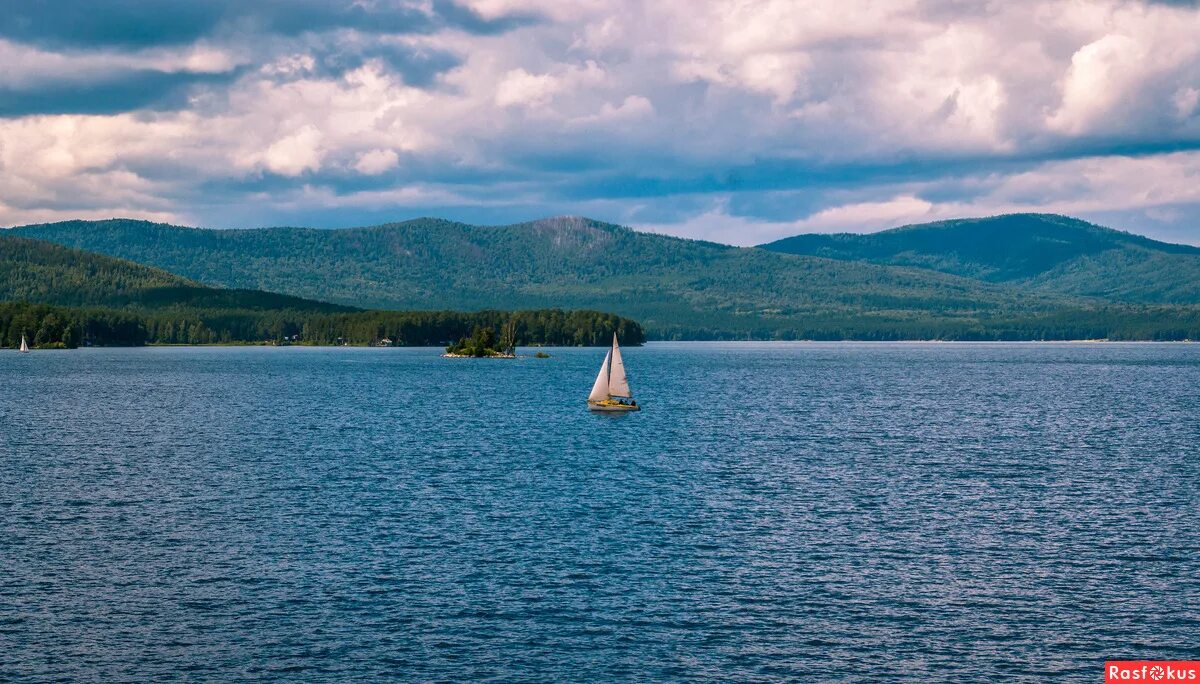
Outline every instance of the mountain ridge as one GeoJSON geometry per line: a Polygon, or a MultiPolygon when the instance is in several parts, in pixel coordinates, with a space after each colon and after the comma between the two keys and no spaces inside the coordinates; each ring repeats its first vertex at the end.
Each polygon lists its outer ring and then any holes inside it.
{"type": "Polygon", "coordinates": [[[580,216],[560,216],[507,225],[479,226],[442,219],[421,218],[357,228],[327,229],[288,227],[245,229],[203,229],[133,220],[73,221],[14,228],[12,232],[154,266],[208,285],[264,290],[370,309],[459,310],[564,308],[608,311],[642,321],[651,337],[671,339],[741,338],[886,339],[1025,339],[1118,336],[1136,318],[1139,339],[1162,333],[1173,339],[1189,336],[1191,309],[1170,310],[1171,303],[1200,301],[1192,292],[1199,279],[1158,277],[1156,295],[1136,273],[1157,266],[1159,258],[1195,259],[1188,246],[1156,249],[1157,241],[1049,214],[998,217],[1033,238],[1015,242],[1007,252],[972,242],[971,228],[983,221],[994,241],[1001,231],[995,219],[968,219],[887,231],[888,235],[918,236],[939,249],[857,254],[859,235],[816,236],[832,249],[818,254],[794,254],[646,233],[580,216]],[[947,249],[945,235],[956,236],[976,250],[947,249]],[[1096,273],[1114,275],[1107,291],[1096,292],[1096,273]],[[1054,231],[1062,229],[1087,240],[1059,240],[1054,231]],[[1059,244],[1060,250],[1031,250],[1029,244],[1059,244]],[[1107,247],[1134,244],[1124,251],[1107,247]]]}
{"type": "Polygon", "coordinates": [[[0,300],[33,302],[63,306],[141,307],[154,308],[177,306],[255,310],[293,309],[297,310],[336,312],[354,310],[349,307],[269,292],[240,288],[214,288],[158,268],[40,240],[0,232],[0,300]]]}
{"type": "Polygon", "coordinates": [[[764,250],[797,255],[818,256],[854,262],[915,267],[997,283],[1015,284],[1031,291],[1141,303],[1200,304],[1200,247],[1166,242],[1056,214],[1008,214],[997,216],[908,225],[873,233],[801,234],[758,246],[764,250]]]}
{"type": "Polygon", "coordinates": [[[720,332],[776,334],[808,327],[813,320],[832,321],[868,315],[872,320],[929,317],[948,319],[1006,310],[1050,309],[1063,305],[1061,298],[1030,296],[1004,286],[922,270],[789,255],[637,231],[581,217],[560,217],[503,226],[477,226],[439,219],[417,219],[368,227],[326,230],[288,227],[232,230],[182,228],[137,221],[65,222],[12,229],[17,233],[155,266],[207,284],[267,290],[365,308],[406,309],[568,308],[610,311],[635,318],[662,336],[692,336],[720,332]]]}
{"type": "Polygon", "coordinates": [[[599,311],[485,311],[474,313],[447,311],[371,311],[257,290],[213,288],[153,267],[32,238],[0,233],[0,346],[14,346],[26,334],[34,347],[73,347],[82,344],[114,345],[239,343],[441,345],[471,334],[480,326],[496,330],[511,322],[521,343],[544,344],[608,345],[615,331],[626,345],[637,345],[644,341],[642,328],[634,321],[599,311]]]}

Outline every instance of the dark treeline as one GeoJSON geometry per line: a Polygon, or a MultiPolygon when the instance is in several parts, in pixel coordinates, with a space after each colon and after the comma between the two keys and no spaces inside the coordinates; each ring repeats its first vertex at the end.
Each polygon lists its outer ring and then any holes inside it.
{"type": "Polygon", "coordinates": [[[1144,306],[1108,306],[1021,315],[1000,315],[952,320],[912,317],[813,315],[797,321],[793,327],[732,333],[718,328],[677,328],[654,330],[648,336],[637,322],[611,314],[589,311],[544,310],[511,312],[377,311],[334,313],[288,310],[204,310],[181,308],[155,310],[79,308],[0,302],[0,347],[16,347],[23,333],[34,347],[133,346],[148,344],[198,344],[279,343],[337,345],[443,346],[478,336],[482,328],[492,331],[491,338],[499,341],[511,333],[519,346],[605,346],[616,331],[622,344],[637,345],[648,339],[735,340],[949,340],[978,341],[1094,339],[1159,341],[1200,339],[1200,307],[1144,306]]]}
{"type": "Polygon", "coordinates": [[[788,327],[771,327],[734,333],[723,327],[676,327],[648,330],[649,339],[682,340],[826,340],[892,341],[915,340],[968,341],[1049,341],[1105,339],[1115,341],[1165,341],[1200,340],[1200,306],[1104,305],[1022,314],[1005,313],[956,318],[913,316],[849,316],[841,314],[797,316],[788,327]]]}
{"type": "Polygon", "coordinates": [[[387,338],[402,346],[441,346],[473,334],[477,327],[493,329],[498,339],[505,324],[511,320],[515,325],[515,341],[517,345],[582,346],[601,346],[609,344],[614,330],[624,344],[641,345],[646,338],[640,325],[635,321],[612,314],[586,310],[566,311],[555,309],[509,312],[491,310],[478,312],[439,311],[435,312],[408,311],[404,312],[384,311],[316,315],[308,316],[301,338],[319,344],[333,344],[343,337],[351,344],[372,344],[387,338]]]}
{"type": "Polygon", "coordinates": [[[80,308],[9,302],[0,304],[0,346],[16,347],[23,333],[34,347],[121,346],[163,344],[282,343],[417,346],[442,346],[484,327],[499,331],[511,321],[519,345],[598,346],[609,344],[614,330],[625,344],[641,344],[646,338],[637,322],[602,312],[549,310],[508,312],[496,311],[471,312],[373,311],[334,313],[288,310],[210,310],[183,308],[148,310],[80,308]]]}

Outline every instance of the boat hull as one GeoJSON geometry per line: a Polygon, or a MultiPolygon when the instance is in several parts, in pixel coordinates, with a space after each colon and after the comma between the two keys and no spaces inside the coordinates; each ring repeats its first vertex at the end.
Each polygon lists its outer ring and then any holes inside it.
{"type": "Polygon", "coordinates": [[[597,412],[628,412],[639,411],[641,407],[636,405],[622,404],[618,402],[595,402],[589,401],[588,406],[589,410],[597,412]]]}

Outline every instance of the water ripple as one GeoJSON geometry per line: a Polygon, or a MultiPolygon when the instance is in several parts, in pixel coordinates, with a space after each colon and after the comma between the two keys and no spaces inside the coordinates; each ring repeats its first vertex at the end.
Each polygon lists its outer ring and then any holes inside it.
{"type": "Polygon", "coordinates": [[[421,349],[152,349],[0,354],[0,680],[49,681],[545,681],[1098,681],[1104,658],[1200,659],[1200,348],[1189,345],[660,344],[625,352],[643,413],[619,417],[590,415],[581,404],[601,356],[596,350],[556,350],[550,360],[448,361],[421,349]]]}

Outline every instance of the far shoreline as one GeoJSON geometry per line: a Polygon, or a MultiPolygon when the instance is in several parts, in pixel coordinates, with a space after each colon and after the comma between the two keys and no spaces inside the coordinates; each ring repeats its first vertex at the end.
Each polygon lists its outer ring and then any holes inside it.
{"type": "MultiPolygon", "coordinates": [[[[744,340],[648,340],[640,345],[630,345],[631,348],[662,345],[761,345],[766,344],[803,345],[837,345],[844,344],[867,345],[1128,345],[1189,345],[1200,344],[1200,340],[1119,340],[1097,339],[1047,340],[939,340],[935,339],[893,340],[863,340],[851,339],[829,340],[808,339],[786,340],[776,339],[744,340]]],[[[443,345],[365,345],[279,344],[230,342],[222,343],[188,344],[94,345],[72,348],[57,347],[47,348],[32,347],[30,352],[73,351],[92,349],[150,349],[173,348],[280,348],[337,349],[408,349],[445,350],[443,345]]],[[[530,345],[519,349],[603,349],[603,346],[530,345]]],[[[441,358],[521,358],[520,354],[512,356],[475,357],[442,353],[441,358]]],[[[17,351],[15,347],[2,347],[2,351],[17,351]]]]}

